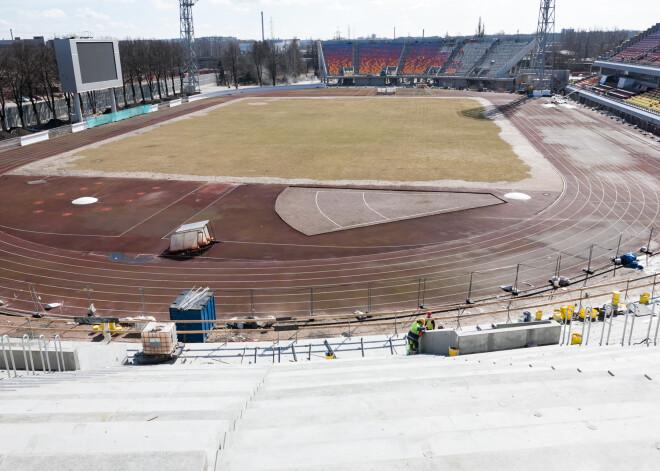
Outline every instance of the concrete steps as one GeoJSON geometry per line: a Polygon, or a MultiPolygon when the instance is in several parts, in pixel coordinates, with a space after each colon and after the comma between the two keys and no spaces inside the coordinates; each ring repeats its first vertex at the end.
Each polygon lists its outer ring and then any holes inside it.
{"type": "Polygon", "coordinates": [[[177,364],[23,376],[0,381],[0,471],[46,467],[57,469],[128,469],[247,469],[400,469],[404,468],[435,469],[558,469],[539,459],[575,469],[648,469],[660,459],[660,349],[643,347],[572,347],[542,347],[450,358],[429,356],[355,357],[328,361],[251,365],[203,365],[177,364]]]}

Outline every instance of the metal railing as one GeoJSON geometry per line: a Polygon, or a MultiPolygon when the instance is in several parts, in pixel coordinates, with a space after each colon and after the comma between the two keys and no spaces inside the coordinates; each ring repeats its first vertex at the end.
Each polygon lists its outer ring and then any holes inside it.
{"type": "MultiPolygon", "coordinates": [[[[656,313],[657,307],[660,303],[660,298],[650,299],[646,306],[650,306],[650,314],[639,314],[628,308],[622,310],[618,315],[624,316],[620,342],[616,342],[622,346],[633,345],[633,335],[636,317],[650,316],[644,339],[636,343],[657,346],[657,341],[660,328],[660,310],[656,313]],[[655,332],[652,340],[650,334],[655,320],[655,332]]],[[[615,307],[610,304],[606,304],[596,317],[592,318],[593,309],[591,305],[585,306],[580,337],[579,345],[588,345],[592,324],[594,324],[594,329],[598,328],[597,324],[601,322],[600,337],[597,346],[610,345],[614,318],[617,316],[615,307]]],[[[573,324],[580,321],[580,317],[569,306],[566,310],[566,317],[561,322],[560,346],[572,345],[573,324]]],[[[579,307],[578,313],[583,310],[579,307]]]]}
{"type": "MultiPolygon", "coordinates": [[[[14,377],[18,377],[17,366],[11,341],[8,335],[3,335],[0,339],[0,345],[2,352],[5,367],[9,378],[11,378],[11,370],[14,374],[14,377]]],[[[21,339],[21,348],[23,360],[23,368],[27,374],[36,375],[36,369],[34,360],[36,352],[33,352],[31,342],[33,341],[28,334],[24,334],[21,339]]],[[[38,351],[40,356],[43,373],[53,373],[54,371],[51,365],[48,348],[50,342],[46,341],[44,335],[40,335],[37,340],[38,351]]],[[[55,335],[52,342],[54,355],[57,363],[57,372],[65,371],[65,360],[60,335],[55,335]]],[[[18,346],[15,342],[14,346],[18,346]]]]}

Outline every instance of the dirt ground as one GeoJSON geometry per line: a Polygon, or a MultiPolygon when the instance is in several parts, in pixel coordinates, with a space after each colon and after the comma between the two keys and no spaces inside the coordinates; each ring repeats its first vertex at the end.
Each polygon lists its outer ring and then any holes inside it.
{"type": "Polygon", "coordinates": [[[483,106],[474,100],[421,98],[384,100],[379,98],[307,99],[263,98],[237,101],[209,112],[206,116],[196,116],[158,127],[147,132],[81,151],[75,155],[85,157],[72,163],[70,170],[83,170],[168,173],[189,175],[265,177],[294,179],[415,181],[456,180],[488,182],[504,181],[515,182],[526,178],[530,169],[499,136],[500,128],[491,120],[482,117],[483,106]]]}

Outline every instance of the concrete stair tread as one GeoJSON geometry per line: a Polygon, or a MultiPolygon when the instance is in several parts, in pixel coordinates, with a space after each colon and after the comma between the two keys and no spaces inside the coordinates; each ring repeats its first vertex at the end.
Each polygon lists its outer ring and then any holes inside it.
{"type": "Polygon", "coordinates": [[[80,451],[69,453],[19,453],[13,452],[0,455],[0,471],[49,469],[73,471],[88,471],[92,469],[96,471],[161,471],[171,469],[177,469],[195,471],[207,471],[209,459],[205,451],[147,451],[127,452],[119,450],[109,450],[95,453],[80,451]]]}
{"type": "Polygon", "coordinates": [[[74,412],[102,412],[131,411],[184,410],[201,410],[215,408],[239,408],[246,400],[235,398],[230,399],[213,397],[200,401],[193,397],[178,396],[166,399],[143,397],[127,397],[119,401],[101,401],[91,397],[85,400],[62,398],[55,402],[48,400],[42,401],[31,399],[0,401],[0,414],[23,413],[42,413],[51,412],[55,413],[74,412]]]}
{"type": "Polygon", "coordinates": [[[592,380],[587,383],[569,382],[560,385],[551,383],[532,383],[526,388],[516,386],[496,392],[485,388],[478,390],[458,390],[446,396],[413,391],[403,398],[398,394],[369,397],[359,396],[332,404],[332,398],[324,398],[316,403],[278,406],[275,401],[269,408],[253,407],[254,402],[243,412],[236,424],[236,430],[245,430],[251,428],[277,428],[285,421],[288,427],[310,423],[323,424],[351,423],[375,419],[396,419],[417,414],[419,402],[425,404],[425,416],[438,416],[465,413],[484,413],[503,410],[514,412],[540,408],[550,404],[578,408],[591,403],[627,402],[632,398],[640,402],[653,402],[658,396],[658,386],[645,379],[637,381],[619,381],[612,378],[595,384],[592,380]]]}
{"type": "MultiPolygon", "coordinates": [[[[379,437],[389,436],[394,437],[400,436],[402,430],[409,430],[412,435],[422,439],[429,429],[438,434],[483,429],[517,427],[554,424],[563,424],[587,421],[606,420],[621,420],[639,417],[660,417],[660,403],[652,402],[609,403],[589,404],[580,407],[574,406],[569,407],[560,404],[536,409],[530,408],[511,410],[500,408],[499,410],[457,413],[447,408],[447,415],[428,415],[424,413],[416,415],[413,408],[405,417],[391,419],[367,420],[351,423],[350,427],[342,427],[341,440],[361,439],[371,436],[376,430],[379,437]],[[416,432],[419,421],[423,421],[424,426],[416,432]]],[[[327,429],[316,424],[308,422],[297,426],[288,426],[285,434],[273,434],[272,428],[240,428],[226,434],[224,449],[261,449],[266,442],[268,447],[276,447],[294,443],[328,442],[327,429]]]]}
{"type": "Polygon", "coordinates": [[[417,426],[425,432],[423,439],[408,433],[392,437],[377,438],[378,432],[374,431],[370,438],[343,440],[340,427],[335,430],[325,429],[331,442],[311,443],[301,448],[296,442],[273,447],[266,443],[259,449],[245,454],[245,450],[226,448],[217,453],[216,469],[305,469],[324,466],[330,468],[358,462],[367,463],[377,461],[416,459],[425,456],[450,456],[477,453],[500,453],[504,451],[525,450],[531,451],[541,448],[553,447],[556,453],[560,453],[564,443],[616,443],[621,436],[652,446],[660,437],[660,429],[651,426],[647,417],[619,420],[596,420],[586,423],[579,421],[567,423],[544,424],[514,427],[503,427],[443,433],[425,427],[421,416],[417,426]],[[333,431],[338,435],[330,438],[333,431]]]}
{"type": "Polygon", "coordinates": [[[194,420],[234,420],[238,414],[238,409],[201,409],[199,410],[187,410],[183,411],[173,410],[129,411],[94,412],[64,412],[18,413],[0,414],[0,423],[35,423],[74,422],[78,423],[103,422],[146,421],[152,420],[165,421],[194,420]]]}

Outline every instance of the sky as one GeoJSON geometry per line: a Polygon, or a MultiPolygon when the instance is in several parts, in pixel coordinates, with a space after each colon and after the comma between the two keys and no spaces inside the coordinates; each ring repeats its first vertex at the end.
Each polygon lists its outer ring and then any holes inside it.
{"type": "MultiPolygon", "coordinates": [[[[444,36],[447,32],[451,36],[474,34],[480,16],[486,26],[486,34],[507,33],[533,33],[536,29],[539,6],[538,0],[280,0],[199,0],[193,8],[195,36],[234,36],[240,39],[261,39],[260,11],[263,11],[266,37],[282,38],[319,39],[333,39],[339,31],[342,38],[367,36],[392,37],[396,27],[396,36],[444,36]]],[[[179,36],[179,0],[0,0],[0,39],[10,39],[10,28],[14,35],[22,37],[44,36],[48,39],[57,36],[90,34],[94,37],[135,38],[173,38],[179,36]]],[[[634,0],[635,8],[621,8],[621,2],[612,0],[556,0],[556,31],[566,28],[587,29],[622,29],[645,30],[660,20],[660,15],[653,16],[642,12],[660,12],[657,0],[634,0]]]]}

